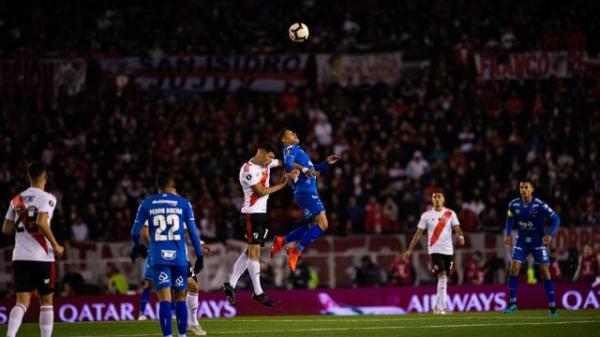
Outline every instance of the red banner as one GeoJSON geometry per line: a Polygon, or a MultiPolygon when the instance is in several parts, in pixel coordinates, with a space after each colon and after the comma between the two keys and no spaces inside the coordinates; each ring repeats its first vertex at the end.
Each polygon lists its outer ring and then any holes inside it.
{"type": "MultiPolygon", "coordinates": [[[[260,305],[253,301],[249,292],[238,292],[238,303],[235,307],[230,305],[220,292],[204,293],[200,295],[198,315],[201,319],[212,318],[225,318],[239,316],[270,315],[316,315],[321,314],[340,315],[429,313],[435,300],[435,286],[427,287],[338,289],[296,290],[272,290],[267,293],[279,304],[274,308],[268,308],[260,305]]],[[[135,320],[139,312],[139,296],[113,296],[56,297],[54,302],[55,320],[61,322],[99,321],[120,320],[135,320]]],[[[499,311],[504,309],[508,302],[506,285],[464,286],[450,286],[448,290],[447,306],[450,311],[460,312],[473,311],[499,311]]],[[[592,289],[589,284],[555,283],[557,306],[561,309],[573,310],[588,309],[600,309],[600,288],[592,289]]],[[[520,285],[519,290],[519,308],[524,309],[543,309],[547,307],[547,303],[543,285],[520,285]]],[[[14,301],[2,300],[0,304],[0,324],[6,324],[10,308],[14,305],[14,301]]],[[[24,319],[29,322],[37,321],[39,307],[34,299],[24,319]]],[[[152,319],[157,318],[158,308],[156,299],[152,297],[150,308],[145,313],[152,319]]]]}

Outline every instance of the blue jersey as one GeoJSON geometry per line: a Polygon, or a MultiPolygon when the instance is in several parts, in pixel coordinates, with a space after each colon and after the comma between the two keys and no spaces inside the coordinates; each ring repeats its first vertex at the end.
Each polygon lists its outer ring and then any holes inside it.
{"type": "MultiPolygon", "coordinates": [[[[324,171],[327,167],[327,162],[320,163],[315,166],[310,159],[307,153],[298,145],[289,145],[283,149],[284,159],[284,167],[286,171],[290,171],[294,168],[292,163],[296,163],[311,170],[324,171]]],[[[316,177],[303,174],[300,174],[297,180],[293,183],[292,188],[294,195],[305,194],[317,195],[316,177]]]]}
{"type": "Polygon", "coordinates": [[[509,236],[514,223],[518,226],[518,231],[516,247],[541,247],[543,238],[546,234],[554,236],[560,223],[560,219],[556,213],[544,202],[537,198],[533,198],[529,204],[525,204],[520,198],[516,198],[509,203],[505,231],[505,235],[509,236]],[[547,219],[552,219],[552,225],[547,233],[545,228],[547,219]]]}
{"type": "Polygon", "coordinates": [[[191,240],[198,256],[202,254],[201,244],[192,209],[190,202],[184,198],[175,194],[169,193],[158,193],[147,198],[140,204],[132,230],[131,234],[135,245],[139,245],[140,232],[145,221],[148,221],[148,225],[150,240],[148,258],[152,265],[168,265],[187,266],[188,262],[185,238],[185,232],[186,226],[189,231],[191,240]]]}

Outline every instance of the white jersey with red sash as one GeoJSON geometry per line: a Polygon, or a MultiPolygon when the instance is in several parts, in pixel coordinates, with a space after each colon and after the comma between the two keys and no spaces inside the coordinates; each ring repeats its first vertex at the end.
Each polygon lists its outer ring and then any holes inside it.
{"type": "Polygon", "coordinates": [[[12,198],[5,219],[10,220],[15,222],[15,243],[12,260],[15,261],[27,261],[50,262],[54,261],[54,253],[50,243],[39,229],[36,223],[37,215],[42,212],[48,213],[48,224],[51,221],[56,204],[56,198],[51,194],[37,188],[31,187],[12,198]]]}
{"type": "Polygon", "coordinates": [[[452,230],[452,226],[459,225],[459,222],[456,214],[453,210],[443,207],[441,211],[436,211],[432,209],[423,213],[417,227],[420,229],[426,230],[428,234],[428,250],[429,254],[435,254],[453,255],[452,230]]]}

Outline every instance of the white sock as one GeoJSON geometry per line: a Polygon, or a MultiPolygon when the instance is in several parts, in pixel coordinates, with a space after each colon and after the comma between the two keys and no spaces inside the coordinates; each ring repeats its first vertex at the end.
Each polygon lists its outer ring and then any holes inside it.
{"type": "Polygon", "coordinates": [[[198,295],[199,294],[195,293],[188,292],[186,296],[187,309],[188,313],[188,326],[195,326],[199,325],[198,318],[197,319],[198,301],[198,295]]]}
{"type": "Polygon", "coordinates": [[[233,271],[230,278],[229,283],[231,287],[235,288],[239,279],[241,276],[246,270],[248,266],[248,258],[246,254],[242,253],[237,259],[234,265],[233,270],[233,271]]]}
{"type": "Polygon", "coordinates": [[[17,303],[11,310],[9,315],[9,319],[7,331],[7,337],[14,337],[19,329],[22,322],[23,317],[27,309],[24,305],[17,303]]]}
{"type": "Polygon", "coordinates": [[[42,305],[40,307],[39,322],[41,337],[51,337],[53,329],[54,314],[52,305],[42,305]]]}
{"type": "Polygon", "coordinates": [[[447,283],[447,276],[443,276],[438,278],[437,293],[437,299],[436,304],[439,309],[445,308],[446,306],[447,283]]]}
{"type": "Polygon", "coordinates": [[[248,263],[248,270],[253,286],[254,292],[257,296],[263,293],[263,290],[260,281],[260,265],[259,261],[253,260],[249,260],[248,263]]]}

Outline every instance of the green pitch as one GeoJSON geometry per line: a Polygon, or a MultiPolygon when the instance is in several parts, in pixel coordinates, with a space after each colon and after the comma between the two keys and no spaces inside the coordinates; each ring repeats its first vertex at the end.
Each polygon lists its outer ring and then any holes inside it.
{"type": "MultiPolygon", "coordinates": [[[[347,316],[343,317],[325,316],[295,316],[249,317],[225,319],[202,320],[203,328],[208,331],[208,336],[255,336],[268,337],[307,336],[311,337],[330,336],[334,337],[397,336],[407,337],[440,336],[458,337],[471,336],[500,336],[505,337],[528,336],[536,337],[547,336],[557,337],[562,336],[577,337],[600,336],[600,311],[560,311],[559,319],[552,319],[547,316],[547,311],[537,310],[535,311],[522,311],[509,315],[495,312],[489,313],[456,313],[445,316],[434,316],[430,314],[414,314],[399,316],[347,316]]],[[[96,337],[100,336],[123,337],[161,337],[158,323],[153,321],[141,322],[108,322],[65,324],[61,323],[55,324],[53,336],[60,337],[96,337]]],[[[38,324],[24,324],[19,332],[18,337],[39,337],[38,324]]],[[[6,325],[0,327],[0,337],[6,334],[6,325]]],[[[174,323],[174,335],[177,336],[174,323]]]]}

